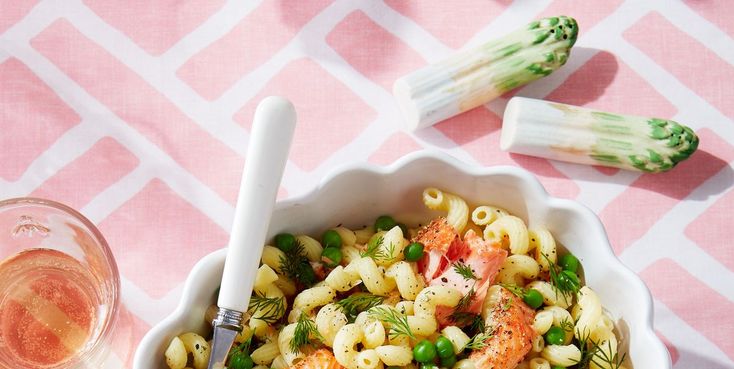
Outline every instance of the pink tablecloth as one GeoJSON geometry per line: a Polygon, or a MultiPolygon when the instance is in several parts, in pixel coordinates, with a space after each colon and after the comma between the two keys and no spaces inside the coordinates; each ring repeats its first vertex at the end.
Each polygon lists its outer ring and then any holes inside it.
{"type": "Polygon", "coordinates": [[[108,368],[130,368],[135,345],[146,331],[175,307],[189,269],[203,255],[225,246],[254,106],[264,95],[279,94],[294,100],[300,119],[280,198],[306,193],[334,166],[359,161],[387,164],[406,153],[423,148],[439,148],[471,164],[515,164],[535,173],[552,195],[579,200],[601,215],[618,256],[644,279],[655,297],[656,329],[669,348],[676,368],[734,368],[734,254],[732,240],[734,125],[734,4],[726,0],[655,1],[589,0],[490,1],[486,0],[371,1],[291,0],[238,1],[210,0],[149,1],[137,0],[0,0],[0,198],[32,195],[56,199],[79,209],[99,225],[112,247],[123,275],[121,327],[108,368]],[[651,175],[573,165],[502,153],[497,146],[505,98],[416,134],[401,132],[399,115],[389,90],[394,79],[407,72],[518,27],[537,17],[560,14],[576,17],[582,31],[568,64],[549,77],[515,93],[612,111],[673,118],[695,128],[701,139],[700,151],[669,174],[651,175]]]}

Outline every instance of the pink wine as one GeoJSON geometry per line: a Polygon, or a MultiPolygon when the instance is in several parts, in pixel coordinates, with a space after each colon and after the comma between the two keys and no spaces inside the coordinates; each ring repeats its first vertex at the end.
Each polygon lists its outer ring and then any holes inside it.
{"type": "Polygon", "coordinates": [[[42,248],[26,249],[8,258],[0,263],[0,368],[47,368],[54,367],[68,361],[84,348],[91,336],[95,325],[97,308],[100,304],[100,298],[95,287],[99,284],[92,274],[79,261],[60,251],[42,248]]]}

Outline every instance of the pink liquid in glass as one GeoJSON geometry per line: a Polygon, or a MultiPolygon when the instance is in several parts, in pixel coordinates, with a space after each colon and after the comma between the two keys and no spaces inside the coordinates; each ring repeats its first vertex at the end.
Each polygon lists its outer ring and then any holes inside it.
{"type": "Polygon", "coordinates": [[[30,248],[22,251],[0,262],[0,367],[17,368],[49,368],[61,366],[86,346],[97,323],[96,308],[101,303],[95,287],[98,283],[92,274],[76,259],[60,251],[42,248],[30,248]]]}

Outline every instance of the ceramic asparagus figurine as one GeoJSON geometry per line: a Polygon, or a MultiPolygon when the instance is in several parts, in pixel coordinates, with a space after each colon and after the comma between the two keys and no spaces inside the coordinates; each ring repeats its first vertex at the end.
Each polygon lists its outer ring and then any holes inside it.
{"type": "Polygon", "coordinates": [[[578,26],[574,18],[559,16],[538,20],[497,40],[491,41],[473,49],[459,53],[441,62],[426,67],[398,79],[393,86],[393,90],[410,130],[426,127],[481,105],[513,89],[548,75],[566,63],[571,49],[577,38],[578,26]]]}
{"type": "Polygon", "coordinates": [[[699,141],[692,129],[671,120],[616,114],[552,102],[514,96],[509,102],[505,111],[500,142],[500,148],[505,151],[576,163],[607,166],[646,172],[662,172],[672,169],[675,165],[689,157],[697,148],[699,141]]]}

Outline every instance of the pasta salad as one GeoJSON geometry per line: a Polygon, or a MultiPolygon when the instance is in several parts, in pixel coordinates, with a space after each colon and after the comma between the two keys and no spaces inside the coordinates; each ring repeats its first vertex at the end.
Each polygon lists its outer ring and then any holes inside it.
{"type": "MultiPolygon", "coordinates": [[[[434,188],[426,188],[421,197],[428,209],[443,211],[445,215],[412,229],[388,216],[377,217],[374,226],[353,230],[340,226],[326,230],[319,239],[306,235],[278,234],[271,245],[265,246],[251,297],[246,323],[228,357],[227,367],[231,369],[333,368],[360,369],[406,368],[499,369],[523,368],[540,369],[562,368],[621,369],[626,357],[618,352],[619,339],[615,334],[613,321],[605,312],[596,293],[582,282],[580,261],[570,253],[560,254],[553,235],[545,228],[528,228],[523,220],[498,207],[487,205],[470,207],[462,197],[434,188]]],[[[200,335],[189,332],[173,338],[165,352],[166,362],[171,369],[206,368],[210,344],[200,335]]],[[[206,313],[205,320],[212,321],[218,309],[213,305],[206,313]]]]}

